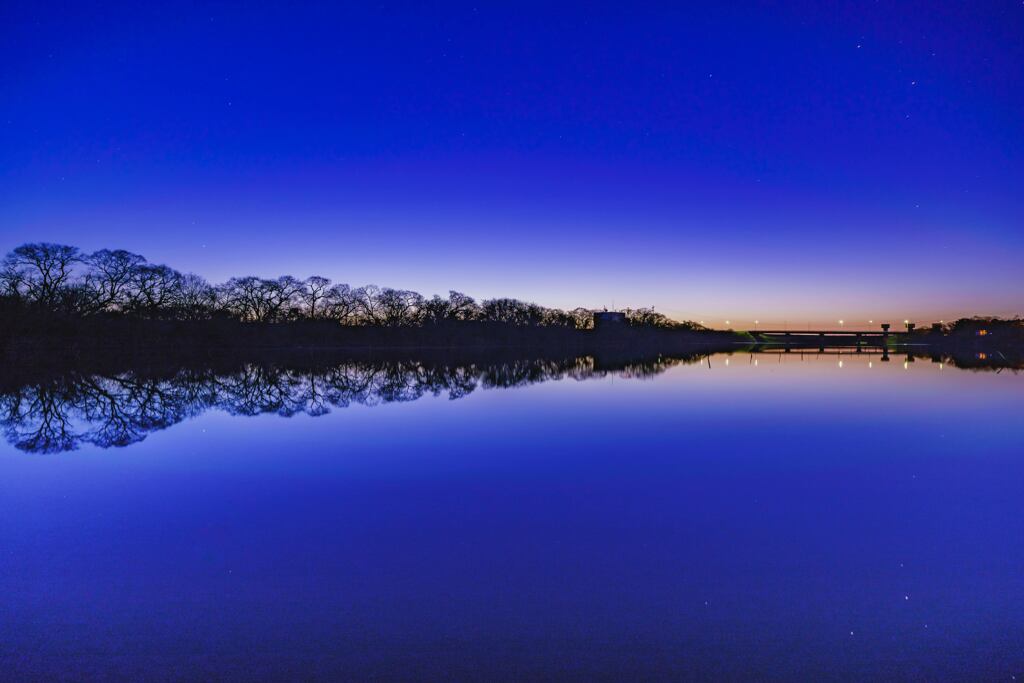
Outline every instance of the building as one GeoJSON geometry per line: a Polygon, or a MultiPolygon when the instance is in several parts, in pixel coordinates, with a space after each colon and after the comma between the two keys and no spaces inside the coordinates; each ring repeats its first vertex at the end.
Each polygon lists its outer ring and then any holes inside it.
{"type": "Polygon", "coordinates": [[[621,312],[607,311],[593,312],[593,322],[595,330],[610,329],[619,329],[625,327],[627,322],[625,313],[621,312]]]}

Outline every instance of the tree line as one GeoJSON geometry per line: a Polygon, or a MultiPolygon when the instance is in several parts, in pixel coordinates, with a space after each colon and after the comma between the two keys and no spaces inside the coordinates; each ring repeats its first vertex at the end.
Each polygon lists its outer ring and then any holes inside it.
{"type": "MultiPolygon", "coordinates": [[[[369,285],[354,288],[317,275],[301,279],[287,275],[275,278],[251,276],[234,277],[221,284],[212,284],[196,274],[182,273],[166,265],[150,263],[145,257],[125,250],[104,249],[88,254],[73,246],[48,243],[28,243],[14,249],[4,258],[0,272],[0,297],[21,306],[50,313],[81,317],[111,315],[150,319],[191,321],[221,318],[253,323],[274,323],[309,320],[333,321],[345,326],[407,327],[474,322],[498,323],[512,326],[592,329],[594,312],[583,307],[565,311],[511,298],[496,298],[479,301],[453,290],[446,296],[426,297],[414,291],[369,285]]],[[[695,322],[676,322],[650,308],[626,309],[627,324],[643,327],[683,329],[701,329],[695,322]]]]}

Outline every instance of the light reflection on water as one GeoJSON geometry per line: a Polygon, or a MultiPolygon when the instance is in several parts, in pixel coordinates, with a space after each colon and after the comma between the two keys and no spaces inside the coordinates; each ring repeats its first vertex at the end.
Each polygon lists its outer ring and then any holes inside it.
{"type": "Polygon", "coordinates": [[[607,679],[1007,679],[1022,672],[1019,643],[1024,641],[1024,461],[1024,427],[1019,419],[1024,376],[980,360],[796,351],[633,360],[582,358],[467,363],[425,362],[269,364],[49,376],[7,387],[0,398],[6,441],[0,445],[1,654],[7,674],[18,679],[162,678],[607,679]]]}
{"type": "MultiPolygon", "coordinates": [[[[818,388],[821,383],[855,381],[852,376],[865,368],[874,370],[876,358],[884,365],[892,361],[895,354],[846,350],[792,352],[778,350],[745,354],[655,356],[636,359],[603,359],[585,356],[556,359],[525,359],[464,363],[414,361],[353,361],[296,365],[268,363],[243,363],[230,368],[180,367],[145,372],[134,370],[104,373],[68,372],[16,383],[0,395],[0,420],[8,442],[19,450],[36,453],[53,453],[77,449],[83,446],[124,447],[143,441],[150,432],[162,430],[215,408],[240,417],[272,413],[286,417],[301,414],[317,417],[355,404],[374,405],[417,400],[426,395],[463,398],[478,389],[513,388],[566,379],[582,381],[616,377],[624,379],[649,379],[688,364],[725,371],[737,363],[758,369],[763,359],[770,373],[784,365],[787,377],[805,377],[809,387],[818,388]],[[831,361],[837,368],[851,371],[841,380],[824,372],[831,361]]],[[[970,362],[987,358],[969,357],[960,360],[960,367],[975,370],[1016,373],[1019,368],[970,362]]],[[[920,358],[911,353],[895,356],[906,371],[920,358]]],[[[933,356],[921,364],[944,370],[943,357],[933,356]]],[[[731,386],[733,378],[716,375],[713,380],[731,386]]],[[[846,391],[849,386],[822,391],[846,391]]]]}

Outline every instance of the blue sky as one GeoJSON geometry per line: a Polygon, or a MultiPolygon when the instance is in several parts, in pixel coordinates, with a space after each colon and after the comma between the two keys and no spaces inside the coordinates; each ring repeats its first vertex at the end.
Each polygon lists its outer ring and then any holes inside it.
{"type": "Polygon", "coordinates": [[[6,250],[24,241],[61,241],[91,249],[120,246],[216,281],[237,274],[320,274],[355,285],[373,282],[431,293],[457,289],[481,297],[509,295],[558,306],[653,306],[673,316],[722,323],[939,319],[974,313],[1023,314],[1024,124],[1024,3],[786,4],[626,6],[566,3],[408,5],[227,3],[140,7],[8,2],[0,17],[0,237],[6,250]]]}

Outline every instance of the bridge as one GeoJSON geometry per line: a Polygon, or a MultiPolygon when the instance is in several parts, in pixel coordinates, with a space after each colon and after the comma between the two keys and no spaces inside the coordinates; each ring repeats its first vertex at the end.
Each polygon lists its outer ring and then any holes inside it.
{"type": "Polygon", "coordinates": [[[850,330],[798,329],[756,329],[747,331],[758,343],[823,347],[830,346],[858,346],[865,345],[886,347],[890,342],[898,344],[906,344],[908,336],[912,333],[915,327],[913,323],[908,323],[905,331],[892,331],[889,324],[883,324],[879,331],[850,330]]]}

